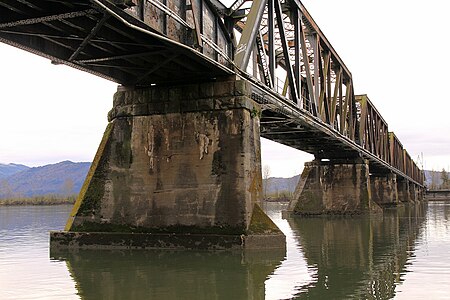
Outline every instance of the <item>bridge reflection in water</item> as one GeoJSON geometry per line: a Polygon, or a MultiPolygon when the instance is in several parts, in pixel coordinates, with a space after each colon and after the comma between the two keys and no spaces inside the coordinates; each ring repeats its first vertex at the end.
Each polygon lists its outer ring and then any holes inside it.
{"type": "Polygon", "coordinates": [[[283,258],[281,251],[268,253],[263,251],[253,252],[243,254],[239,252],[153,251],[112,251],[85,250],[80,252],[60,253],[60,259],[65,260],[82,299],[264,299],[264,282],[266,278],[280,263],[283,258]]]}
{"type": "Polygon", "coordinates": [[[330,299],[389,299],[395,295],[397,285],[401,282],[410,258],[413,254],[415,242],[425,223],[426,205],[406,206],[391,210],[386,210],[383,216],[367,218],[306,218],[290,217],[286,220],[281,219],[278,204],[268,204],[266,211],[286,234],[288,243],[287,258],[282,251],[260,252],[143,251],[79,251],[51,253],[54,258],[65,261],[78,290],[79,295],[84,299],[97,299],[101,296],[111,299],[148,299],[285,299],[289,298],[330,299]]]}
{"type": "Polygon", "coordinates": [[[313,274],[313,282],[307,285],[298,287],[297,298],[322,299],[389,299],[394,297],[396,287],[402,280],[402,276],[406,271],[407,262],[413,254],[415,241],[425,223],[426,204],[414,206],[406,206],[401,208],[385,211],[383,216],[368,218],[289,218],[288,222],[297,238],[307,264],[313,274]]]}

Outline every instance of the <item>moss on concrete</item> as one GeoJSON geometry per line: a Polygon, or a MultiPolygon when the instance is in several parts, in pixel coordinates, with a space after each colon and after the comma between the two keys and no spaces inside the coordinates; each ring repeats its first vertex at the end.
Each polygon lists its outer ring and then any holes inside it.
{"type": "Polygon", "coordinates": [[[104,160],[106,159],[105,150],[109,141],[114,125],[114,121],[108,124],[98,149],[84,183],[72,210],[65,227],[66,231],[72,230],[72,227],[74,219],[77,215],[82,215],[98,207],[100,201],[104,193],[104,183],[98,174],[102,164],[104,164],[104,160]]]}
{"type": "Polygon", "coordinates": [[[175,225],[164,227],[143,227],[124,224],[100,223],[86,221],[81,224],[73,226],[71,231],[80,232],[105,232],[128,233],[149,233],[180,234],[202,234],[237,235],[244,234],[244,228],[228,226],[213,226],[201,227],[197,226],[175,225]]]}
{"type": "Polygon", "coordinates": [[[114,144],[114,150],[115,152],[114,157],[116,162],[119,167],[124,168],[129,168],[132,163],[133,157],[132,159],[131,143],[131,139],[133,122],[132,118],[128,118],[128,122],[121,122],[118,128],[118,132],[120,132],[121,140],[115,140],[113,144],[114,144]]]}
{"type": "Polygon", "coordinates": [[[267,216],[258,204],[255,204],[254,206],[252,215],[249,227],[247,231],[247,235],[252,235],[273,234],[280,234],[281,232],[274,222],[267,216]]]}
{"type": "Polygon", "coordinates": [[[324,213],[324,207],[323,205],[321,192],[318,191],[304,190],[301,195],[296,208],[294,209],[294,213],[297,214],[320,214],[324,213]]]}

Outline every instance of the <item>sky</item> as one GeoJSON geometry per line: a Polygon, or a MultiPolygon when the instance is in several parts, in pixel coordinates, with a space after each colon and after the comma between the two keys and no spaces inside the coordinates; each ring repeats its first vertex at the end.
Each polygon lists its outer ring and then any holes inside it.
{"type": "MultiPolygon", "coordinates": [[[[450,167],[450,108],[446,87],[450,85],[447,73],[450,68],[446,53],[450,47],[450,35],[446,32],[450,27],[450,18],[446,15],[450,9],[450,2],[439,0],[420,1],[412,0],[384,0],[372,1],[350,0],[304,0],[302,2],[352,73],[356,94],[367,94],[389,125],[389,130],[394,132],[415,161],[422,153],[424,168],[438,170],[450,167]]],[[[112,108],[112,96],[117,88],[116,84],[83,72],[60,65],[52,65],[50,61],[0,43],[0,82],[2,89],[0,93],[0,163],[18,163],[30,166],[38,166],[65,160],[78,161],[92,161],[107,123],[107,112],[112,108]]],[[[262,139],[262,164],[270,166],[271,176],[288,177],[301,173],[305,161],[313,160],[312,155],[262,139]]]]}

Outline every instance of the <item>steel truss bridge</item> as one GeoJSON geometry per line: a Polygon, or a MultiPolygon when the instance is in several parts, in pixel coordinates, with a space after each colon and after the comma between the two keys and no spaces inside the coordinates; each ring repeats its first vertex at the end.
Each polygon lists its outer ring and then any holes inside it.
{"type": "Polygon", "coordinates": [[[371,173],[393,173],[423,187],[423,174],[370,100],[366,95],[355,95],[351,73],[301,2],[297,0],[236,0],[229,8],[217,0],[2,0],[0,4],[0,41],[50,59],[54,64],[64,64],[105,78],[126,86],[168,85],[204,81],[222,80],[226,77],[251,81],[253,88],[252,98],[262,105],[261,136],[315,155],[316,159],[342,159],[362,157],[369,160],[371,173]]]}

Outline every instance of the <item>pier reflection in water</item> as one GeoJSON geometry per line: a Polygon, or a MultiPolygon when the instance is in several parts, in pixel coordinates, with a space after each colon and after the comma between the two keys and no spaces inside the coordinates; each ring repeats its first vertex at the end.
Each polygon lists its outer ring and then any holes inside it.
{"type": "MultiPolygon", "coordinates": [[[[409,270],[419,236],[423,235],[427,221],[427,212],[434,211],[428,209],[427,204],[414,205],[385,210],[383,215],[374,216],[338,217],[290,217],[285,220],[273,213],[275,204],[269,204],[266,209],[271,217],[275,219],[277,224],[288,236],[287,258],[266,282],[266,287],[275,282],[285,282],[284,286],[291,284],[290,291],[277,290],[284,295],[276,299],[296,298],[301,299],[389,299],[399,296],[398,290],[403,284],[404,278],[409,270]]],[[[420,285],[410,289],[409,295],[414,295],[416,289],[422,289],[420,285]]],[[[422,239],[420,243],[428,242],[422,239]]]]}
{"type": "Polygon", "coordinates": [[[425,205],[409,206],[386,210],[382,216],[361,216],[350,218],[311,218],[291,217],[285,220],[280,218],[280,211],[283,207],[278,204],[267,204],[265,209],[287,236],[288,246],[286,258],[283,252],[206,252],[184,251],[84,251],[52,254],[56,259],[65,261],[82,299],[161,299],[289,299],[293,298],[324,299],[389,299],[395,297],[397,287],[401,283],[415,249],[415,241],[423,229],[427,209],[425,205]]]}
{"type": "Polygon", "coordinates": [[[84,251],[65,253],[51,253],[56,257],[65,260],[72,277],[76,283],[78,294],[84,299],[265,299],[265,288],[264,283],[268,275],[272,273],[284,258],[285,251],[208,252],[184,251],[92,251],[84,251]]]}
{"type": "Polygon", "coordinates": [[[425,220],[426,206],[418,205],[390,210],[386,210],[382,216],[343,218],[339,217],[331,218],[289,218],[288,222],[298,240],[301,250],[304,254],[308,267],[314,271],[313,282],[299,288],[296,297],[300,298],[319,299],[389,299],[396,295],[396,287],[402,280],[402,276],[406,271],[406,265],[413,252],[415,240],[423,227],[425,220]]]}

